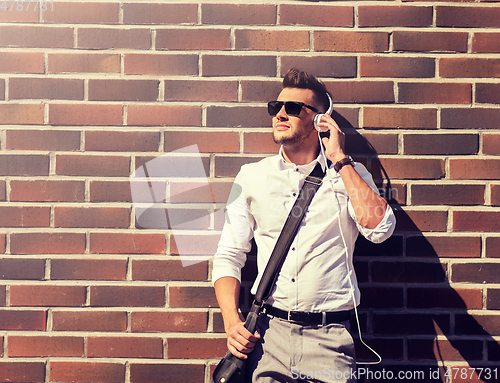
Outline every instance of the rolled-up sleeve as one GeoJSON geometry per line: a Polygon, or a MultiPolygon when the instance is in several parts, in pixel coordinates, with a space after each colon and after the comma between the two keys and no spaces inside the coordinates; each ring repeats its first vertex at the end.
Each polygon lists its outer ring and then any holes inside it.
{"type": "Polygon", "coordinates": [[[226,208],[225,215],[225,221],[218,247],[213,260],[212,283],[223,277],[233,277],[237,279],[241,282],[241,268],[245,265],[246,259],[246,254],[251,250],[251,240],[253,237],[253,219],[249,213],[246,199],[237,177],[233,185],[226,208]]]}

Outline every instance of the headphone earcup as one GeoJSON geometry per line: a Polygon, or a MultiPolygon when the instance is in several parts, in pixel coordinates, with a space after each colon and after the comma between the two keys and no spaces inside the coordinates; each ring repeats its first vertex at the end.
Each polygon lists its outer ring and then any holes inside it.
{"type": "Polygon", "coordinates": [[[317,114],[314,118],[313,123],[315,128],[318,132],[327,131],[329,130],[324,128],[319,127],[319,124],[321,120],[321,117],[325,114],[317,114]]]}

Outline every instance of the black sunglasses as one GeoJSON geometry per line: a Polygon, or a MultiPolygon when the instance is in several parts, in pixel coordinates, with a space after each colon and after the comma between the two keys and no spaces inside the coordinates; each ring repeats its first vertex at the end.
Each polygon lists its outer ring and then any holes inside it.
{"type": "Polygon", "coordinates": [[[268,111],[269,115],[273,116],[277,115],[284,105],[285,107],[285,112],[290,116],[297,116],[301,113],[302,107],[306,107],[317,113],[321,113],[319,110],[313,107],[302,102],[292,101],[285,101],[287,102],[279,101],[272,101],[268,103],[268,111]]]}

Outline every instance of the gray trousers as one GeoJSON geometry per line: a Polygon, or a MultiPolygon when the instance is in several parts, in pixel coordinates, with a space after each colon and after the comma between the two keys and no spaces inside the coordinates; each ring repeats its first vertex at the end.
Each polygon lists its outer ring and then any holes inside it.
{"type": "Polygon", "coordinates": [[[354,344],[349,331],[349,322],[329,324],[324,326],[320,325],[304,326],[263,314],[259,317],[258,326],[262,337],[249,357],[246,376],[249,377],[246,383],[276,383],[322,382],[349,383],[356,382],[355,375],[356,368],[354,344]]]}

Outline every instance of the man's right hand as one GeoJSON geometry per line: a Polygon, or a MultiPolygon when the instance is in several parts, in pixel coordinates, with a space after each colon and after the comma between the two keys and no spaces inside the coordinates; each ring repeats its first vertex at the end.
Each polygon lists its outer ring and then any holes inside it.
{"type": "Polygon", "coordinates": [[[247,359],[250,352],[254,349],[256,342],[260,339],[260,335],[258,329],[252,335],[244,326],[244,322],[240,322],[236,324],[229,328],[227,332],[227,345],[230,352],[237,357],[241,359],[247,359]]]}

